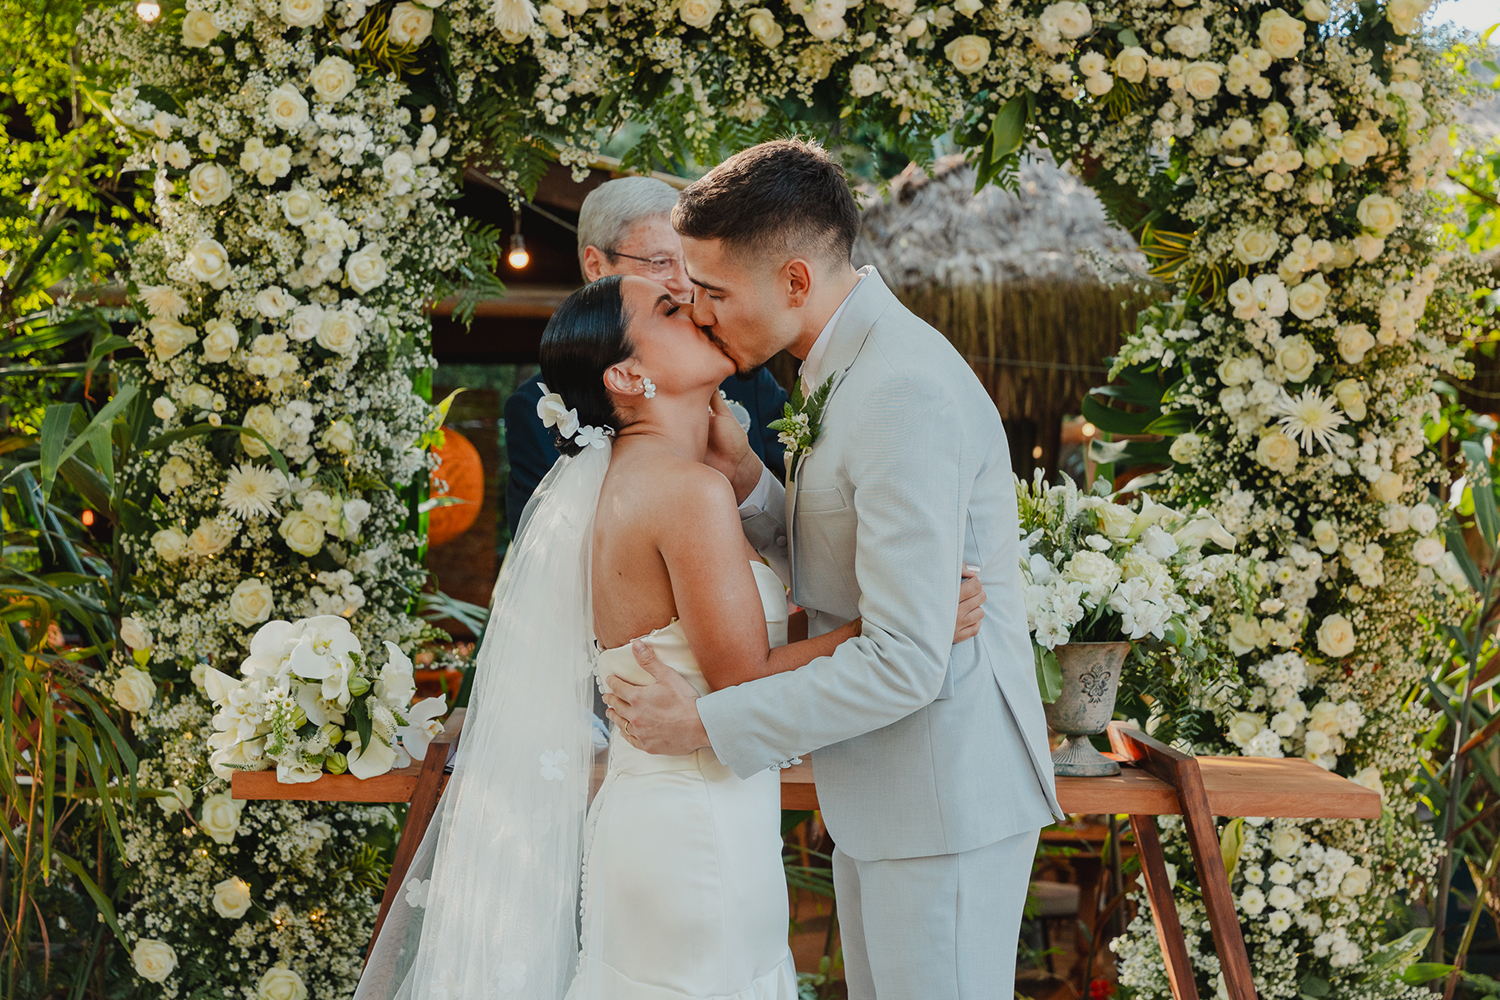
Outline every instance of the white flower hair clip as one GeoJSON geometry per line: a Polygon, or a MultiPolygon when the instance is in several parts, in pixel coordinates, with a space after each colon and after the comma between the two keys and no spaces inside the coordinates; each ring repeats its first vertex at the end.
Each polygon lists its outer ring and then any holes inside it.
{"type": "Polygon", "coordinates": [[[556,428],[559,435],[565,439],[572,439],[581,447],[604,448],[608,438],[614,435],[613,428],[601,428],[579,424],[576,409],[569,409],[560,394],[551,391],[544,383],[539,383],[544,395],[538,402],[536,411],[545,428],[556,428]]]}

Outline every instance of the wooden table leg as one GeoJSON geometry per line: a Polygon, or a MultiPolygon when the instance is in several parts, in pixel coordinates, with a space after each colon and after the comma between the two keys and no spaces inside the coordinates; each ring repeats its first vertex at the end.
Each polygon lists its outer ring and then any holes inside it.
{"type": "Polygon", "coordinates": [[[1107,729],[1112,747],[1125,758],[1137,761],[1155,776],[1173,786],[1177,793],[1184,824],[1227,990],[1230,1000],[1258,1000],[1235,904],[1220,850],[1218,837],[1197,761],[1136,730],[1112,722],[1107,729]]]}
{"type": "Polygon", "coordinates": [[[1224,864],[1217,833],[1197,763],[1188,757],[1188,764],[1180,768],[1177,788],[1187,835],[1210,923],[1228,994],[1231,1000],[1258,1000],[1235,903],[1224,864]]]}
{"type": "Polygon", "coordinates": [[[1147,815],[1131,815],[1130,821],[1135,837],[1153,921],[1160,945],[1173,1000],[1200,1000],[1173,894],[1154,817],[1147,815]]]}
{"type": "Polygon", "coordinates": [[[443,786],[444,771],[450,755],[456,744],[446,745],[435,743],[428,748],[400,837],[385,891],[371,937],[371,950],[395,900],[402,889],[413,857],[435,813],[443,786]]]}

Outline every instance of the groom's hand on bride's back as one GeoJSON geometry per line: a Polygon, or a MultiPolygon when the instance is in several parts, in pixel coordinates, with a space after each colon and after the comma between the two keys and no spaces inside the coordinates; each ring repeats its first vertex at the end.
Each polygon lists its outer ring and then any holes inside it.
{"type": "Polygon", "coordinates": [[[979,577],[979,568],[966,565],[962,570],[959,596],[960,600],[957,617],[954,644],[962,642],[977,634],[984,618],[983,606],[987,599],[979,577]]]}
{"type": "Polygon", "coordinates": [[[735,491],[736,502],[741,503],[749,496],[759,481],[763,464],[751,447],[747,434],[721,397],[716,393],[712,398],[713,415],[709,429],[708,446],[704,462],[728,478],[735,491]]]}
{"type": "Polygon", "coordinates": [[[637,639],[631,646],[636,661],[654,678],[654,683],[643,686],[633,684],[617,676],[609,678],[614,693],[604,695],[609,717],[632,745],[652,754],[680,756],[711,745],[696,708],[698,693],[677,670],[660,663],[652,647],[637,639]]]}

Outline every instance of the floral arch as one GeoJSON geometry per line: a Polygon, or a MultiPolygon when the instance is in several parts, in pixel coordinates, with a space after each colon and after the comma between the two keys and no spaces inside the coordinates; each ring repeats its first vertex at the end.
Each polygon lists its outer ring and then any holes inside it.
{"type": "MultiPolygon", "coordinates": [[[[1445,171],[1462,70],[1422,30],[1422,0],[1088,0],[824,0],[751,6],[751,0],[380,0],[144,0],[95,15],[87,44],[134,67],[110,108],[154,176],[161,231],[133,254],[131,295],[145,321],[133,336],[147,355],[146,394],[172,444],[142,459],[131,544],[150,675],[169,692],[134,719],[149,748],[142,783],[196,790],[136,815],[128,841],[134,905],[121,922],[137,948],[137,968],[171,997],[209,985],[279,998],[349,994],[372,919],[365,841],[385,827],[374,809],[230,802],[197,749],[211,727],[198,664],[239,658],[255,625],[269,617],[347,614],[363,642],[415,640],[423,626],[406,611],[422,572],[403,487],[427,474],[423,442],[435,409],[419,393],[431,367],[423,304],[486,271],[495,237],[463,226],[450,208],[465,162],[477,160],[519,193],[535,182],[547,151],[581,169],[618,125],[640,136],[626,164],[702,163],[801,123],[859,127],[922,159],[945,132],[970,151],[983,181],[1004,181],[1026,142],[1074,162],[1160,261],[1172,298],[1147,313],[1119,359],[1169,388],[1155,429],[1172,435],[1168,492],[1175,504],[1210,507],[1237,538],[1248,569],[1210,623],[1236,665],[1239,683],[1185,693],[1218,721],[1194,737],[1201,748],[1308,757],[1386,793],[1385,821],[1246,825],[1235,882],[1262,996],[1293,997],[1314,981],[1346,997],[1418,996],[1379,965],[1387,903],[1433,861],[1403,783],[1416,767],[1418,718],[1403,702],[1422,670],[1410,648],[1421,618],[1442,612],[1455,582],[1427,495],[1442,470],[1422,433],[1436,375],[1461,375],[1467,272],[1441,240],[1431,179],[1445,171]],[[248,917],[215,917],[216,902],[252,871],[248,917]],[[265,473],[278,458],[288,463],[289,488],[265,473]]],[[[1168,996],[1148,920],[1118,942],[1124,982],[1150,997],[1168,996]]],[[[1185,878],[1179,901],[1203,987],[1213,996],[1218,960],[1198,950],[1207,923],[1185,878]]]]}

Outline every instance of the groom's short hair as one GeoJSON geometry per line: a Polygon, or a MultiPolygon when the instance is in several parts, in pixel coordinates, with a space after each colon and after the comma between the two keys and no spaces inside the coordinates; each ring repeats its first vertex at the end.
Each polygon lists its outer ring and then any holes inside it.
{"type": "Polygon", "coordinates": [[[762,143],[734,155],[682,191],[672,215],[673,224],[681,236],[699,240],[717,240],[730,252],[777,253],[821,259],[834,264],[848,264],[860,225],[859,210],[840,165],[816,142],[792,138],[762,143]]]}

